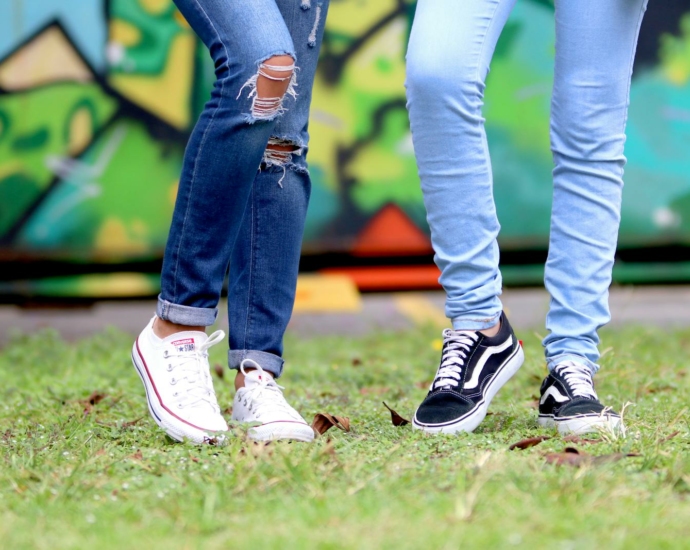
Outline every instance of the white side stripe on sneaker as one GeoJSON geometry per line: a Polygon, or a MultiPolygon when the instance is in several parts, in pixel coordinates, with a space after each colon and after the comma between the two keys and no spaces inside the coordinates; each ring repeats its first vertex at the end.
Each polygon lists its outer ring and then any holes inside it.
{"type": "Polygon", "coordinates": [[[470,380],[464,384],[464,389],[475,389],[478,385],[482,371],[488,360],[492,355],[500,353],[511,347],[513,343],[512,335],[502,345],[487,348],[483,355],[476,364],[470,380]]]}
{"type": "Polygon", "coordinates": [[[550,386],[543,394],[540,400],[540,404],[544,404],[546,400],[551,395],[558,403],[562,403],[569,400],[569,398],[560,393],[560,391],[554,386],[550,386]]]}

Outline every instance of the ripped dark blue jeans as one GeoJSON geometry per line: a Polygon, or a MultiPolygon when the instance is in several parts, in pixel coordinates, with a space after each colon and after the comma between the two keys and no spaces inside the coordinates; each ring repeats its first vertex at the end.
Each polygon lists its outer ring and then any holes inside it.
{"type": "Polygon", "coordinates": [[[173,0],[183,15],[209,50],[215,64],[216,79],[212,95],[199,118],[188,143],[163,265],[157,315],[162,319],[189,326],[209,326],[215,322],[223,281],[229,269],[229,314],[230,336],[229,366],[236,369],[244,358],[252,358],[278,377],[282,371],[282,339],[293,309],[302,238],[311,185],[306,162],[308,137],[307,126],[312,87],[329,0],[173,0]],[[272,58],[287,55],[294,59],[294,68],[282,68],[290,84],[284,96],[277,98],[261,96],[256,82],[270,71],[272,58]]]}

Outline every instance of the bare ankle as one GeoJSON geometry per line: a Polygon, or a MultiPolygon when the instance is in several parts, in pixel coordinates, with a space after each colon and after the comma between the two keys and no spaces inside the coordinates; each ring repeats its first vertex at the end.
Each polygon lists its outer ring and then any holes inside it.
{"type": "Polygon", "coordinates": [[[190,326],[173,323],[156,317],[153,326],[153,331],[156,336],[163,339],[167,337],[180,332],[191,331],[205,332],[206,327],[200,326],[190,326]]]}
{"type": "MultiPolygon", "coordinates": [[[[237,390],[245,386],[245,374],[238,369],[234,383],[235,385],[235,389],[237,390]]],[[[274,376],[270,371],[262,371],[271,378],[274,378],[274,376]]],[[[245,367],[245,372],[248,373],[257,369],[245,367]]]]}
{"type": "Polygon", "coordinates": [[[497,335],[501,327],[500,319],[494,326],[487,329],[481,330],[480,331],[483,335],[488,337],[492,337],[497,335]]]}

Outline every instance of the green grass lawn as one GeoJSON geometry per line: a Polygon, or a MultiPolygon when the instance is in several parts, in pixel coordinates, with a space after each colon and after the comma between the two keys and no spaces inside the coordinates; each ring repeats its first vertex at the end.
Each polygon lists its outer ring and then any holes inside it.
{"type": "MultiPolygon", "coordinates": [[[[640,455],[573,466],[551,465],[545,456],[573,445],[557,437],[525,450],[507,450],[510,444],[529,437],[556,434],[536,427],[535,399],[545,371],[539,335],[521,332],[527,359],[522,369],[499,393],[487,418],[475,433],[456,436],[429,436],[405,427],[394,427],[382,400],[409,419],[436,369],[440,344],[438,331],[431,328],[405,333],[373,334],[365,338],[289,339],[286,346],[287,371],[282,380],[288,400],[310,420],[318,411],[349,417],[353,428],[349,434],[333,428],[313,444],[276,443],[266,446],[246,442],[240,429],[225,448],[199,447],[171,442],[148,416],[143,388],[130,363],[130,337],[112,330],[78,343],[66,343],[50,331],[14,338],[0,353],[0,548],[143,548],[147,550],[186,548],[663,548],[690,547],[690,447],[688,426],[690,331],[667,333],[639,328],[603,332],[601,371],[596,380],[601,401],[625,411],[626,437],[599,436],[600,442],[574,444],[581,451],[597,456],[619,453],[640,455]],[[105,396],[92,408],[84,402],[95,390],[105,396]]],[[[215,384],[222,407],[232,404],[232,378],[227,374],[215,384]]],[[[212,348],[212,363],[222,363],[226,354],[221,345],[212,348]]]]}

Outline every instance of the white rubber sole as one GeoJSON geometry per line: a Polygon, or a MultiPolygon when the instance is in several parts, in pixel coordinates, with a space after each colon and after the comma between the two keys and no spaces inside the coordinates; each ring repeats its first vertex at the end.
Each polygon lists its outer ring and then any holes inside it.
{"type": "Polygon", "coordinates": [[[315,436],[314,430],[310,426],[305,423],[293,422],[286,421],[284,422],[273,422],[258,426],[252,427],[247,430],[248,437],[254,441],[266,441],[289,440],[304,442],[308,443],[313,441],[315,436]]]}
{"type": "Polygon", "coordinates": [[[416,419],[416,412],[412,424],[413,429],[423,430],[428,433],[439,434],[437,433],[452,434],[462,432],[473,432],[485,418],[490,404],[492,400],[500,389],[520,368],[524,361],[524,352],[521,345],[518,345],[515,353],[508,359],[494,376],[487,387],[484,399],[473,409],[458,419],[452,422],[437,425],[418,423],[416,419]]]}
{"type": "Polygon", "coordinates": [[[593,432],[616,432],[622,428],[621,417],[603,414],[601,415],[584,415],[568,417],[556,420],[551,416],[538,416],[538,425],[547,428],[556,428],[560,434],[567,435],[580,435],[593,432]]]}
{"type": "Polygon", "coordinates": [[[199,445],[209,443],[220,445],[226,443],[226,433],[201,429],[182,420],[167,409],[160,400],[154,384],[150,379],[144,362],[139,353],[135,342],[132,352],[132,359],[133,365],[144,386],[146,395],[149,412],[156,423],[170,437],[178,442],[189,441],[199,445]]]}

